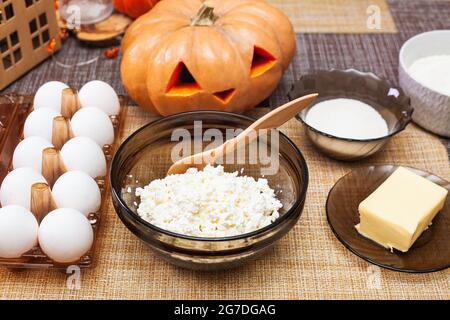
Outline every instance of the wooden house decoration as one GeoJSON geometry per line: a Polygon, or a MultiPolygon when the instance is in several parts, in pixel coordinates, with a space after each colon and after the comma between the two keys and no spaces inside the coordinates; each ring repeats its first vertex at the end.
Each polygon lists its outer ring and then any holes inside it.
{"type": "Polygon", "coordinates": [[[49,42],[55,39],[56,43],[55,51],[60,48],[59,30],[56,17],[54,0],[0,0],[0,91],[8,85],[45,59],[51,54],[47,48],[49,42]]]}

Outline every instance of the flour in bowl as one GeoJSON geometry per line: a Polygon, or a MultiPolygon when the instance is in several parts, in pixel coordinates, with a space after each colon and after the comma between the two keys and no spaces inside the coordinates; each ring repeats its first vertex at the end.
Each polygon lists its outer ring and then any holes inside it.
{"type": "Polygon", "coordinates": [[[432,56],[425,57],[417,60],[410,66],[409,71],[413,78],[417,81],[428,88],[445,95],[450,96],[450,55],[434,55],[432,56]]]}
{"type": "Polygon", "coordinates": [[[223,165],[215,167],[207,165],[202,172],[194,168],[189,169],[185,174],[168,176],[163,179],[155,180],[145,187],[136,189],[136,194],[141,200],[137,212],[141,218],[158,227],[181,234],[202,237],[222,237],[238,235],[258,230],[274,222],[280,216],[278,211],[282,206],[281,202],[276,198],[274,190],[270,188],[266,179],[261,178],[257,180],[247,176],[239,176],[237,172],[229,173],[224,171],[223,165]]]}
{"type": "Polygon", "coordinates": [[[309,110],[306,116],[306,123],[317,130],[332,135],[336,137],[352,139],[371,139],[383,137],[388,135],[389,131],[387,123],[377,110],[364,102],[355,99],[339,98],[322,101],[316,104],[309,110]]]}

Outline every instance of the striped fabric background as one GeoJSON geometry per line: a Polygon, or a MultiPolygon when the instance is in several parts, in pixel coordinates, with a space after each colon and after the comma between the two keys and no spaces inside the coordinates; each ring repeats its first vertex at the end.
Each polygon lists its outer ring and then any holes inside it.
{"type": "MultiPolygon", "coordinates": [[[[81,290],[70,290],[66,288],[67,275],[53,270],[28,270],[15,272],[0,268],[0,298],[38,299],[133,298],[172,299],[176,298],[221,299],[287,299],[348,298],[371,299],[449,299],[449,270],[433,274],[415,275],[396,273],[374,267],[350,253],[333,235],[326,222],[324,206],[327,193],[339,177],[354,168],[371,163],[379,164],[392,163],[408,165],[429,170],[449,180],[448,159],[449,141],[434,136],[413,125],[393,140],[385,151],[370,159],[354,164],[332,161],[317,153],[305,138],[300,126],[293,120],[282,128],[301,149],[308,162],[311,178],[305,209],[299,223],[268,255],[242,268],[225,272],[201,273],[175,268],[162,261],[137,240],[119,221],[110,203],[107,211],[103,212],[95,267],[82,273],[81,290]],[[380,282],[373,288],[372,279],[380,282]]],[[[287,101],[286,94],[293,82],[302,75],[322,69],[339,68],[353,68],[363,71],[369,71],[387,79],[394,85],[398,84],[398,51],[405,40],[418,33],[435,29],[450,29],[450,0],[269,0],[290,16],[297,32],[298,49],[294,60],[273,95],[261,107],[275,107],[287,101]],[[369,31],[365,23],[369,4],[379,5],[382,15],[382,29],[369,31]]],[[[65,69],[49,59],[3,91],[31,94],[45,81],[61,80],[77,88],[89,80],[98,79],[108,82],[121,94],[125,93],[120,81],[119,70],[120,58],[113,60],[100,59],[96,62],[82,67],[65,69]]],[[[103,49],[84,48],[71,38],[55,56],[58,61],[70,65],[102,55],[103,49]]],[[[127,121],[122,138],[154,118],[137,108],[129,108],[127,121]]],[[[268,110],[260,108],[250,114],[257,115],[268,110]]]]}

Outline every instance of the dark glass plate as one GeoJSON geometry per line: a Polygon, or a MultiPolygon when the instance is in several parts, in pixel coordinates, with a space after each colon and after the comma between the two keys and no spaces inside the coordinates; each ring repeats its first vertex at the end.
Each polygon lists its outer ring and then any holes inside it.
{"type": "MultiPolygon", "coordinates": [[[[382,166],[370,166],[354,170],[340,179],[329,192],[326,207],[328,223],[336,236],[349,250],[361,258],[375,265],[395,271],[415,273],[421,273],[439,271],[450,267],[450,197],[448,196],[444,207],[435,217],[431,226],[420,236],[407,253],[403,253],[396,250],[392,252],[362,236],[357,232],[354,226],[359,223],[358,205],[362,201],[385,181],[399,166],[384,165],[382,166]]],[[[430,173],[412,168],[407,168],[444,188],[450,191],[450,183],[430,173]]]]}

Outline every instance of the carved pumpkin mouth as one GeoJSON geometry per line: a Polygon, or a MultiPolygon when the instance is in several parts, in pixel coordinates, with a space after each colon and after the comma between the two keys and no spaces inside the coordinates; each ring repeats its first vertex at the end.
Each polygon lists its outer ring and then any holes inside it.
{"type": "Polygon", "coordinates": [[[275,57],[271,54],[265,50],[259,47],[255,46],[254,45],[254,50],[253,54],[252,63],[250,71],[250,76],[253,78],[259,76],[264,73],[271,69],[276,62],[277,61],[275,57]]]}
{"type": "Polygon", "coordinates": [[[231,89],[230,89],[218,92],[215,92],[213,95],[222,102],[224,103],[228,103],[232,98],[234,95],[236,91],[237,90],[233,88],[231,89]]]}
{"type": "Polygon", "coordinates": [[[179,62],[174,70],[166,88],[166,94],[170,96],[189,96],[201,91],[202,89],[188,69],[185,64],[181,61],[179,62]]]}

